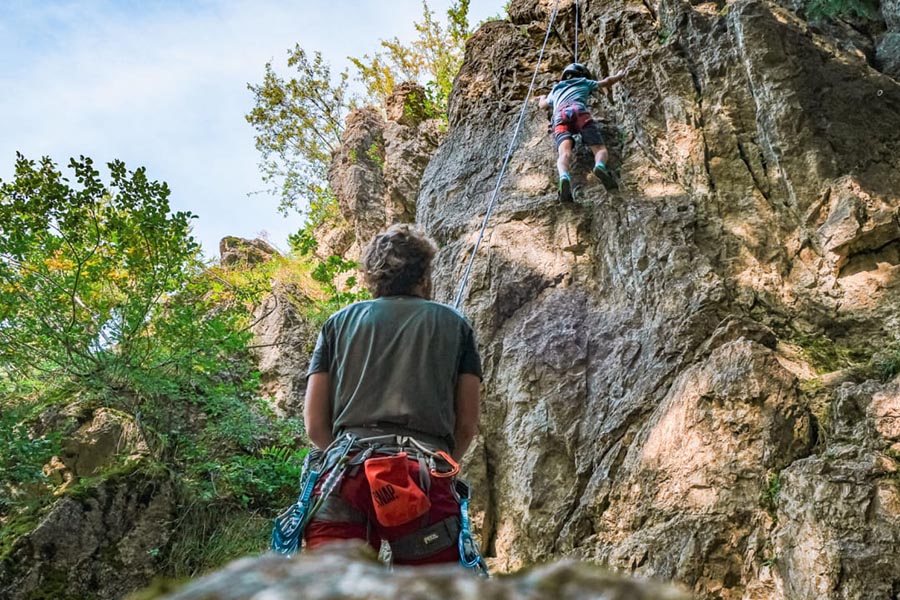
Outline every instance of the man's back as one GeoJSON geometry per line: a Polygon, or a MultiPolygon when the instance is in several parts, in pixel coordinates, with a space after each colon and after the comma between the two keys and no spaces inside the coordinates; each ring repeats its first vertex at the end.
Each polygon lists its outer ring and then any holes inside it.
{"type": "Polygon", "coordinates": [[[444,440],[448,448],[453,448],[453,436],[456,417],[454,401],[458,376],[462,372],[481,376],[480,363],[471,327],[459,313],[447,306],[414,296],[396,295],[354,304],[333,315],[323,327],[310,367],[310,373],[329,372],[333,427],[334,434],[344,429],[369,426],[394,425],[444,440]]]}
{"type": "Polygon", "coordinates": [[[548,103],[555,109],[561,106],[572,103],[587,104],[591,93],[597,88],[598,82],[583,77],[565,80],[555,84],[547,98],[548,103]]]}

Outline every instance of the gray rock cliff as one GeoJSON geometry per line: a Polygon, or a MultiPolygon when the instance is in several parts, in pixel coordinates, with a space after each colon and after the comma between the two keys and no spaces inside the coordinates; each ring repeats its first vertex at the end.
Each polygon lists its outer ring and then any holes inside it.
{"type": "MultiPolygon", "coordinates": [[[[592,107],[607,140],[621,188],[609,193],[590,174],[590,153],[580,148],[573,170],[577,203],[563,206],[556,198],[555,152],[542,111],[530,106],[461,307],[478,329],[486,370],[481,441],[468,458],[468,471],[480,495],[477,519],[494,567],[509,570],[562,556],[590,559],[630,573],[678,580],[705,599],[889,598],[900,594],[900,494],[898,468],[900,397],[896,384],[865,369],[842,369],[841,357],[855,356],[857,366],[897,348],[900,256],[900,85],[871,53],[878,41],[839,22],[812,27],[789,7],[767,2],[617,2],[581,4],[580,57],[599,78],[630,66],[629,78],[596,96],[592,107]]],[[[438,300],[453,301],[531,79],[553,3],[519,0],[510,5],[511,22],[488,22],[471,39],[451,98],[449,131],[423,172],[415,217],[441,244],[436,277],[438,300]]],[[[534,93],[546,93],[573,55],[574,4],[562,2],[534,93]]]]}

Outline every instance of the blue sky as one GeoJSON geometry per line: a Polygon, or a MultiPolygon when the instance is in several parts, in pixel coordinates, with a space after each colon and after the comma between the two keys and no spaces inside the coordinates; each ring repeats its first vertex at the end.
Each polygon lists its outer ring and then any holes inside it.
{"type": "MultiPolygon", "coordinates": [[[[397,37],[407,41],[416,37],[412,22],[422,15],[420,0],[219,0],[96,0],[92,1],[4,0],[0,3],[0,160],[0,179],[11,178],[16,150],[35,160],[45,154],[64,165],[70,156],[87,155],[100,165],[118,157],[130,168],[146,166],[150,177],[170,183],[173,208],[198,214],[193,231],[209,257],[217,254],[218,240],[227,234],[253,238],[264,232],[275,245],[285,249],[287,236],[302,224],[298,214],[285,218],[276,212],[277,199],[266,194],[246,195],[264,188],[257,169],[258,155],[253,145],[253,130],[243,117],[253,105],[247,84],[261,81],[265,63],[270,60],[284,74],[286,51],[297,43],[309,51],[320,50],[337,71],[349,65],[346,58],[376,51],[379,39],[397,37]]],[[[469,18],[472,24],[501,12],[504,0],[473,0],[469,18]]],[[[450,0],[429,0],[429,6],[442,17],[450,0]]]]}

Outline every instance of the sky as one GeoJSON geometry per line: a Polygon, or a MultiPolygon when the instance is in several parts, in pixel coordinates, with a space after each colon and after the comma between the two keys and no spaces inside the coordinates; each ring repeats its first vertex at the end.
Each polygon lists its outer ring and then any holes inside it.
{"type": "MultiPolygon", "coordinates": [[[[217,256],[219,240],[224,236],[263,237],[285,250],[287,236],[301,227],[302,219],[296,212],[286,217],[277,212],[278,199],[266,193],[257,167],[259,159],[253,140],[254,130],[243,118],[252,107],[252,96],[246,84],[261,82],[266,62],[272,61],[275,70],[287,76],[286,51],[298,43],[309,52],[320,50],[336,72],[350,65],[347,57],[376,52],[379,40],[397,37],[406,42],[416,38],[413,22],[422,16],[421,0],[0,0],[0,163],[0,179],[11,180],[17,150],[35,161],[46,154],[63,167],[70,157],[90,156],[98,166],[120,158],[130,170],[144,165],[150,178],[169,183],[172,209],[195,213],[194,234],[210,258],[217,256]]],[[[470,24],[502,13],[504,0],[472,0],[470,24]]],[[[442,18],[451,0],[429,0],[429,6],[442,18]]]]}

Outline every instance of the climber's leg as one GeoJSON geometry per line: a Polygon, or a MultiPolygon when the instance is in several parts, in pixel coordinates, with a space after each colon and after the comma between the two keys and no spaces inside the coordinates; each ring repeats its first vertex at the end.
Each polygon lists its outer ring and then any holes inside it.
{"type": "Polygon", "coordinates": [[[608,166],[608,151],[599,127],[593,119],[589,118],[584,123],[581,129],[582,139],[583,143],[589,146],[594,155],[594,164],[593,173],[598,177],[605,187],[610,189],[618,187],[616,183],[611,171],[608,166]]]}
{"type": "Polygon", "coordinates": [[[568,170],[573,151],[574,143],[572,136],[567,130],[564,134],[556,133],[558,157],[557,164],[558,173],[560,177],[564,176],[568,176],[568,170]]]}
{"type": "Polygon", "coordinates": [[[604,145],[591,145],[590,148],[594,155],[594,161],[595,165],[601,164],[605,167],[608,162],[608,148],[604,145]]]}

